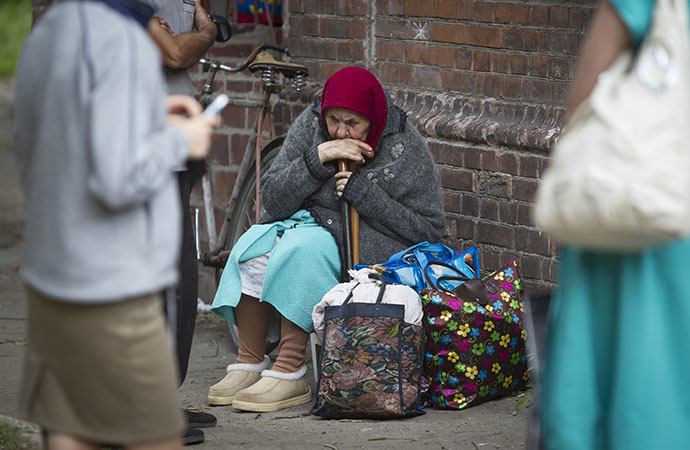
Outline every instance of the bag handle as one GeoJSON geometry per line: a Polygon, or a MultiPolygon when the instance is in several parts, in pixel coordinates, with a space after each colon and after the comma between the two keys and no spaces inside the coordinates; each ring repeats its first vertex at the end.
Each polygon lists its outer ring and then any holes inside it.
{"type": "MultiPolygon", "coordinates": [[[[381,287],[378,294],[377,299],[375,303],[377,304],[381,304],[384,295],[385,289],[388,284],[387,282],[377,275],[371,274],[369,277],[377,280],[381,282],[381,287]]],[[[343,300],[343,305],[350,303],[355,289],[360,285],[359,281],[352,289],[348,294],[344,301],[343,300]]]]}
{"type": "Polygon", "coordinates": [[[425,268],[424,273],[430,285],[441,291],[448,293],[457,297],[469,300],[476,300],[482,304],[488,304],[491,288],[486,286],[480,278],[471,278],[466,276],[453,266],[446,263],[435,261],[428,263],[425,268]],[[442,276],[437,278],[437,283],[434,283],[428,273],[427,268],[431,265],[438,265],[450,269],[461,275],[457,276],[442,276]],[[441,285],[441,281],[462,281],[464,282],[452,290],[448,290],[441,285]]]}
{"type": "MultiPolygon", "coordinates": [[[[471,279],[465,275],[453,266],[447,263],[439,261],[429,261],[424,267],[424,275],[429,285],[438,290],[444,290],[442,287],[433,282],[428,272],[428,268],[433,265],[441,266],[450,269],[459,275],[451,278],[455,279],[453,280],[467,281],[471,279]]],[[[438,281],[439,280],[447,277],[439,277],[438,281]]]]}

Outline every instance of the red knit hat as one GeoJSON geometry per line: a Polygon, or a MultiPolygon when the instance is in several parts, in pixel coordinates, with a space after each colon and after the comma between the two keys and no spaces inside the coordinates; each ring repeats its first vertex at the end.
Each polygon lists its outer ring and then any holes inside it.
{"type": "Polygon", "coordinates": [[[325,110],[332,108],[341,108],[353,111],[369,119],[371,123],[366,142],[375,151],[377,143],[386,124],[388,110],[386,97],[382,87],[374,75],[367,70],[359,67],[345,67],[334,74],[327,80],[323,90],[321,102],[321,115],[325,125],[325,110]]]}

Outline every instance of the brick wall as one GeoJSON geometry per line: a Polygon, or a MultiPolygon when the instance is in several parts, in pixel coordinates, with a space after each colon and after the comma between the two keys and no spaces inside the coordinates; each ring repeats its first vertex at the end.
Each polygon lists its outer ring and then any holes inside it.
{"type": "MultiPolygon", "coordinates": [[[[550,150],[559,134],[564,98],[595,0],[510,1],[506,0],[284,0],[284,23],[276,38],[291,49],[293,60],[310,68],[310,84],[300,95],[286,90],[273,115],[283,133],[329,76],[344,65],[361,65],[374,72],[428,140],[441,174],[447,220],[444,242],[455,248],[478,245],[484,270],[495,269],[512,259],[518,259],[528,292],[550,290],[556,280],[556,244],[535,229],[530,219],[530,205],[550,150]]],[[[224,112],[224,125],[215,136],[211,159],[211,173],[215,194],[228,195],[254,118],[252,109],[234,108],[224,112]]],[[[234,36],[228,43],[215,46],[209,53],[229,64],[237,63],[258,43],[271,40],[266,26],[242,25],[234,28],[234,36]]],[[[235,95],[259,98],[258,73],[218,77],[217,86],[235,95]]],[[[205,76],[196,68],[193,78],[201,83],[205,76]]],[[[48,0],[32,0],[39,11],[48,0]]],[[[199,190],[192,199],[197,206],[202,206],[199,190]]],[[[222,203],[217,203],[217,217],[222,217],[222,203]]]]}
{"type": "MultiPolygon", "coordinates": [[[[513,259],[518,259],[528,289],[532,292],[550,290],[556,280],[556,244],[533,227],[530,217],[531,203],[551,147],[559,133],[564,99],[595,1],[550,1],[354,0],[347,2],[312,0],[289,0],[289,19],[283,35],[295,58],[310,68],[312,81],[319,85],[336,70],[346,64],[362,65],[375,73],[428,140],[441,174],[447,218],[445,242],[455,248],[478,245],[484,270],[495,269],[513,259]]],[[[290,121],[305,104],[297,102],[279,111],[279,120],[290,121]]]]}

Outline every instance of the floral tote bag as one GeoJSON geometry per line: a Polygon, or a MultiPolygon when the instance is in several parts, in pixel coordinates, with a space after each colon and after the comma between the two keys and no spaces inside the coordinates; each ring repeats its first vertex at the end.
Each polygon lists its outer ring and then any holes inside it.
{"type": "Polygon", "coordinates": [[[525,341],[526,335],[522,321],[524,310],[522,288],[516,261],[481,279],[470,279],[452,291],[441,289],[427,289],[420,292],[426,317],[426,343],[424,363],[425,375],[428,380],[432,406],[441,409],[461,409],[525,389],[529,381],[525,341]]]}
{"type": "Polygon", "coordinates": [[[405,305],[381,303],[386,283],[382,283],[376,303],[351,303],[352,291],[341,306],[327,306],[325,311],[317,395],[311,413],[324,418],[395,418],[423,414],[421,407],[422,371],[422,359],[424,334],[422,326],[406,323],[403,319],[405,305]]]}

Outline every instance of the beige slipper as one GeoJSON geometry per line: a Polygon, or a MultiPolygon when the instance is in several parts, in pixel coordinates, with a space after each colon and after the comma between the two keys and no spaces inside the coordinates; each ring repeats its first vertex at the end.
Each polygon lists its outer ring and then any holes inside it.
{"type": "Polygon", "coordinates": [[[296,372],[287,374],[270,370],[264,370],[261,374],[261,379],[249,387],[236,393],[232,405],[236,409],[255,412],[272,412],[310,402],[312,398],[311,388],[306,381],[306,365],[296,372]]]}
{"type": "Polygon", "coordinates": [[[271,361],[269,357],[265,355],[264,362],[256,364],[247,364],[239,363],[227,365],[227,373],[223,379],[209,388],[208,399],[208,404],[214,406],[219,406],[232,405],[236,393],[254,384],[261,379],[260,373],[271,365],[271,361]]]}

